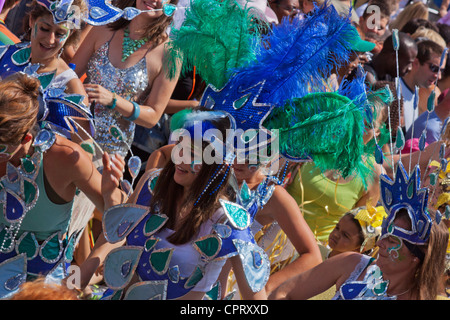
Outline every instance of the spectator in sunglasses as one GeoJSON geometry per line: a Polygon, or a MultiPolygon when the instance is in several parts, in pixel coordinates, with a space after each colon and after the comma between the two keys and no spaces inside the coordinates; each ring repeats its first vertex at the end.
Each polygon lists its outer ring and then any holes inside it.
{"type": "Polygon", "coordinates": [[[404,101],[404,112],[403,116],[404,120],[404,125],[406,132],[410,131],[413,123],[419,117],[419,108],[414,108],[414,103],[415,87],[424,88],[430,88],[436,85],[438,80],[441,76],[441,71],[445,68],[446,60],[445,58],[441,66],[441,58],[444,48],[435,42],[430,40],[419,41],[417,45],[418,49],[417,57],[413,62],[410,72],[403,76],[400,81],[401,87],[402,97],[404,101]]]}

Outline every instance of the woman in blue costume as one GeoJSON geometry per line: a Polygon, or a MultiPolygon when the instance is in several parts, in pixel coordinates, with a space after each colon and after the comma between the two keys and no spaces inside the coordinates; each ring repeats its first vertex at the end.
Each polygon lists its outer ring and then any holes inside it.
{"type": "MultiPolygon", "coordinates": [[[[271,261],[273,270],[265,289],[268,294],[288,277],[313,267],[323,261],[313,234],[307,225],[295,201],[284,189],[279,180],[272,176],[265,176],[261,168],[262,164],[251,164],[247,163],[239,164],[235,162],[232,167],[237,184],[234,191],[237,195],[236,202],[245,208],[249,213],[253,221],[251,228],[252,232],[258,240],[258,244],[265,250],[271,261]],[[286,269],[281,270],[287,263],[292,262],[297,253],[301,256],[286,269]],[[259,238],[258,233],[266,226],[263,236],[259,238]],[[280,227],[285,234],[279,235],[280,227]],[[275,241],[278,237],[282,237],[280,241],[275,241]],[[282,238],[287,236],[287,240],[282,240],[282,238]]],[[[147,168],[162,168],[169,161],[174,145],[168,145],[156,151],[149,160],[147,168]]],[[[221,278],[224,296],[231,292],[231,288],[224,289],[231,267],[228,262],[222,271],[221,278]]],[[[173,116],[177,122],[182,112],[173,116]]],[[[229,284],[237,280],[233,278],[229,284]]]]}
{"type": "MultiPolygon", "coordinates": [[[[41,123],[36,124],[40,109],[45,102],[40,95],[40,80],[18,73],[0,82],[0,209],[3,213],[0,218],[0,280],[1,284],[0,296],[5,297],[14,292],[21,283],[40,274],[56,280],[64,278],[71,259],[77,234],[68,233],[75,196],[80,189],[102,212],[105,207],[101,191],[101,175],[94,167],[88,154],[77,144],[53,132],[41,123]]],[[[120,190],[116,188],[112,191],[112,197],[119,200],[124,196],[120,190]]],[[[118,156],[118,167],[122,161],[118,156]]]]}
{"type": "MultiPolygon", "coordinates": [[[[220,298],[220,287],[217,283],[218,277],[226,260],[230,258],[242,293],[246,299],[265,297],[264,287],[269,275],[269,263],[266,255],[255,243],[249,228],[252,221],[247,211],[240,206],[230,201],[230,187],[228,181],[230,174],[230,160],[225,158],[219,163],[208,164],[204,158],[202,162],[191,161],[192,157],[199,156],[204,157],[206,148],[211,148],[210,140],[203,140],[202,145],[185,144],[184,137],[172,154],[173,161],[169,161],[162,170],[149,170],[141,179],[134,193],[126,204],[108,200],[109,194],[105,192],[105,199],[111,206],[103,217],[104,233],[97,242],[91,254],[81,268],[82,281],[80,285],[84,288],[97,268],[102,264],[105,282],[109,288],[102,299],[201,299],[206,296],[212,299],[220,298]],[[138,275],[138,282],[132,283],[133,274],[138,275]]],[[[214,137],[224,142],[225,130],[231,125],[225,113],[199,112],[200,115],[206,115],[198,128],[204,133],[209,129],[215,129],[214,137]],[[215,119],[207,119],[211,113],[215,119]]],[[[104,162],[104,176],[109,176],[109,164],[104,162]]],[[[186,129],[193,136],[195,124],[186,129]]]]}
{"type": "Polygon", "coordinates": [[[334,299],[388,299],[411,300],[433,300],[437,298],[441,284],[441,276],[445,266],[445,256],[449,235],[439,212],[430,212],[427,206],[429,189],[420,188],[420,171],[417,165],[409,175],[406,171],[401,162],[398,162],[394,181],[385,175],[380,176],[381,196],[384,207],[388,215],[383,221],[381,238],[377,241],[379,252],[376,259],[359,253],[349,252],[344,252],[328,259],[316,267],[308,271],[288,280],[275,290],[271,298],[276,299],[306,299],[323,292],[335,284],[337,289],[334,299]]]}
{"type": "MultiPolygon", "coordinates": [[[[23,42],[10,46],[0,47],[0,77],[4,78],[16,72],[21,71],[27,66],[31,64],[35,64],[39,66],[38,73],[43,73],[56,72],[53,84],[56,88],[65,88],[67,93],[82,95],[83,100],[87,95],[80,80],[76,74],[60,56],[66,48],[76,44],[80,31],[71,19],[55,20],[55,10],[50,9],[51,3],[48,1],[33,1],[29,12],[27,37],[29,37],[29,41],[23,42]]],[[[86,10],[86,6],[83,0],[76,0],[71,4],[78,9],[80,14],[86,10]]]]}
{"type": "MultiPolygon", "coordinates": [[[[85,87],[91,103],[95,101],[94,114],[96,125],[95,139],[102,149],[110,153],[119,153],[125,158],[133,141],[136,124],[145,127],[150,128],[156,125],[164,112],[177,82],[178,77],[167,79],[163,61],[166,54],[166,44],[168,40],[167,30],[172,20],[172,16],[164,9],[168,2],[160,0],[153,3],[142,0],[119,1],[117,8],[133,8],[143,11],[130,21],[124,18],[107,25],[93,27],[81,44],[72,60],[76,67],[76,72],[80,76],[86,73],[85,87]],[[113,138],[108,129],[113,125],[119,128],[124,136],[124,142],[113,138]]],[[[177,3],[173,0],[169,3],[177,3]]]]}

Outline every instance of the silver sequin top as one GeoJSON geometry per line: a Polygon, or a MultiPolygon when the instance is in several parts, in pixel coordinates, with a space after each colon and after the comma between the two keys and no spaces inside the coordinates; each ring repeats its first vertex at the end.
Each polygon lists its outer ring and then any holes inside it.
{"type": "MultiPolygon", "coordinates": [[[[108,41],[97,50],[92,56],[88,62],[86,76],[87,74],[86,83],[98,84],[124,98],[130,101],[136,101],[148,86],[148,78],[145,55],[138,63],[128,68],[122,69],[114,67],[109,60],[109,45],[110,41],[108,41]]],[[[94,110],[95,127],[96,127],[95,139],[102,149],[110,154],[120,153],[124,158],[128,152],[128,146],[131,146],[134,137],[135,123],[124,119],[120,113],[114,110],[111,110],[100,104],[96,104],[94,110]],[[118,141],[109,133],[109,128],[114,125],[121,129],[124,135],[125,143],[118,141]]]]}

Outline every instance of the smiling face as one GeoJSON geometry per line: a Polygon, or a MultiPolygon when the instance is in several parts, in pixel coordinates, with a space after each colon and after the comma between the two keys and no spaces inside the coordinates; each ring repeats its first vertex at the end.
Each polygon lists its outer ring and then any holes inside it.
{"type": "Polygon", "coordinates": [[[194,145],[190,143],[190,139],[183,139],[177,143],[177,149],[173,148],[179,153],[171,157],[176,157],[181,161],[177,161],[175,167],[174,179],[176,183],[188,189],[192,185],[196,178],[198,173],[202,167],[202,150],[198,150],[194,145]],[[185,152],[190,153],[186,155],[185,152]]]}
{"type": "Polygon", "coordinates": [[[60,24],[54,24],[53,19],[51,14],[47,14],[35,19],[30,18],[29,22],[31,30],[31,46],[33,63],[57,57],[61,49],[67,40],[70,34],[70,30],[66,27],[64,23],[60,24]]]}
{"type": "MultiPolygon", "coordinates": [[[[136,8],[143,11],[149,10],[162,9],[163,5],[170,2],[171,1],[165,0],[137,0],[136,3],[136,8]]],[[[163,15],[163,12],[160,10],[156,11],[151,11],[144,13],[149,17],[155,18],[163,15]]]]}

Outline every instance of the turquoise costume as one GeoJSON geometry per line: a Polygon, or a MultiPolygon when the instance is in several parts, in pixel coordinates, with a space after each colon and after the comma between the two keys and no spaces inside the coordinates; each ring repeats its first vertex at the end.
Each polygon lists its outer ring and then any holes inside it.
{"type": "Polygon", "coordinates": [[[102,299],[173,299],[181,297],[192,290],[208,292],[207,296],[212,299],[217,299],[220,294],[217,278],[227,258],[238,255],[241,259],[249,286],[255,292],[260,291],[266,284],[270,271],[268,258],[262,249],[257,246],[249,229],[253,220],[244,208],[230,201],[220,200],[221,207],[208,222],[201,226],[197,239],[180,246],[174,246],[164,239],[172,232],[163,226],[167,221],[167,216],[158,212],[149,212],[147,206],[152,196],[152,189],[160,172],[158,171],[149,177],[141,190],[135,204],[126,204],[113,207],[106,211],[103,218],[105,236],[108,241],[114,243],[126,238],[126,245],[109,253],[104,263],[104,278],[108,288],[102,299]],[[132,285],[125,293],[124,289],[129,283],[135,271],[139,277],[139,282],[132,285]]]}
{"type": "Polygon", "coordinates": [[[0,289],[0,298],[4,298],[14,293],[23,282],[34,279],[38,274],[60,279],[66,276],[65,272],[71,261],[76,237],[75,233],[68,237],[67,233],[71,217],[73,201],[59,205],[51,202],[46,193],[42,158],[43,152],[52,146],[55,140],[55,134],[50,130],[42,129],[35,138],[34,145],[36,152],[29,158],[24,158],[19,169],[7,163],[7,174],[0,179],[0,209],[4,213],[0,219],[0,282],[4,284],[0,289]]]}

